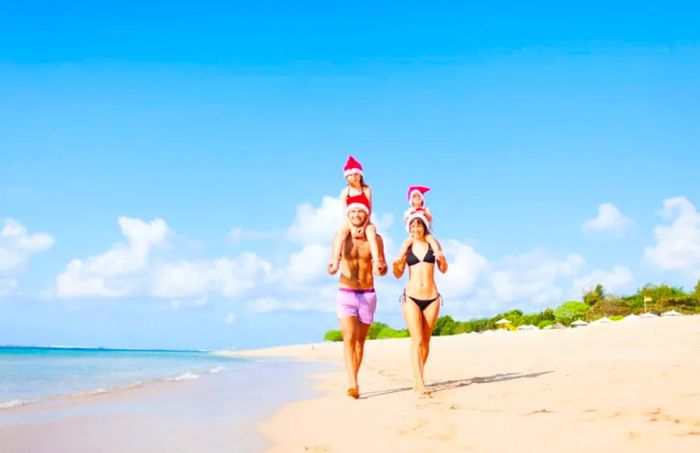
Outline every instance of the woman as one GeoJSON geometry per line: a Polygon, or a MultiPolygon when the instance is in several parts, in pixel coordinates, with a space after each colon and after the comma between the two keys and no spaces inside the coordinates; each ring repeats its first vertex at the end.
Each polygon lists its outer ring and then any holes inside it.
{"type": "Polygon", "coordinates": [[[407,219],[409,232],[412,240],[411,246],[407,249],[402,249],[402,253],[393,263],[393,272],[396,278],[401,278],[407,264],[409,268],[409,278],[402,299],[402,311],[412,340],[411,353],[411,361],[414,377],[414,390],[421,394],[429,393],[425,388],[423,376],[424,367],[428,357],[431,335],[439,314],[441,298],[434,280],[435,265],[444,274],[447,270],[447,263],[443,255],[436,258],[435,254],[425,237],[428,232],[428,222],[422,215],[418,214],[407,219]]]}

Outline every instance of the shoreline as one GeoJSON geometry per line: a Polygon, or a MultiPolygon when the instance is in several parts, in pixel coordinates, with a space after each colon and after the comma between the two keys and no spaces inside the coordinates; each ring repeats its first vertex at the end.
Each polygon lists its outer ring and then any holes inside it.
{"type": "Polygon", "coordinates": [[[306,376],[324,367],[287,360],[249,360],[246,367],[234,368],[194,379],[175,381],[157,381],[146,385],[78,397],[72,396],[47,399],[33,404],[0,410],[0,443],[2,452],[44,451],[49,452],[121,452],[182,451],[186,452],[249,451],[264,451],[269,445],[269,441],[254,429],[257,424],[291,401],[312,397],[306,376]],[[279,375],[285,376],[283,385],[279,381],[279,375]],[[249,391],[258,388],[262,391],[249,391]]]}
{"type": "Polygon", "coordinates": [[[697,380],[700,376],[700,315],[674,318],[640,319],[570,329],[539,331],[496,331],[432,338],[431,355],[426,366],[426,383],[433,393],[428,398],[414,394],[408,359],[409,339],[368,340],[360,376],[361,399],[355,401],[345,396],[345,376],[341,343],[321,343],[229,352],[240,357],[286,357],[304,361],[320,361],[338,366],[337,370],[311,376],[322,396],[288,404],[256,427],[271,441],[271,452],[302,451],[385,451],[388,447],[398,451],[508,451],[518,448],[527,451],[603,451],[656,452],[660,451],[691,452],[700,451],[700,402],[697,380]]]}

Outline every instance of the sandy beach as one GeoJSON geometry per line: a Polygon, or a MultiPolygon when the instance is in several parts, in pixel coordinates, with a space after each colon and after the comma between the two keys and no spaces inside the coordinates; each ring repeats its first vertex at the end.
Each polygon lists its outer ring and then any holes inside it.
{"type": "Polygon", "coordinates": [[[561,451],[700,452],[700,315],[674,318],[638,319],[572,329],[543,331],[504,331],[433,338],[425,379],[433,394],[423,398],[412,392],[407,339],[368,341],[360,381],[361,398],[355,401],[346,396],[341,343],[326,343],[249,351],[237,354],[257,356],[283,356],[334,363],[338,370],[315,376],[323,397],[289,404],[258,427],[271,440],[273,452],[308,451],[316,452],[383,451],[409,452],[444,451],[561,451]]]}

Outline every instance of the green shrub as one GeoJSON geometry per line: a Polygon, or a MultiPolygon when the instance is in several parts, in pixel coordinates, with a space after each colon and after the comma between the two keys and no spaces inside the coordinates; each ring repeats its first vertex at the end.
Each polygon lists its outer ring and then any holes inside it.
{"type": "Polygon", "coordinates": [[[367,337],[369,339],[376,339],[378,334],[381,330],[386,328],[390,328],[388,325],[380,322],[374,322],[370,327],[367,337]]]}
{"type": "Polygon", "coordinates": [[[408,337],[409,333],[407,329],[400,330],[396,330],[392,328],[387,326],[379,331],[377,335],[376,339],[399,338],[408,337]]]}
{"type": "Polygon", "coordinates": [[[554,322],[551,320],[543,320],[537,324],[538,329],[542,329],[550,325],[553,325],[554,322]]]}
{"type": "Polygon", "coordinates": [[[342,341],[342,334],[340,330],[330,330],[325,333],[324,337],[324,341],[332,341],[330,342],[342,341]]]}
{"type": "Polygon", "coordinates": [[[565,324],[568,324],[578,319],[586,319],[589,308],[587,304],[577,301],[569,301],[561,304],[554,312],[556,320],[565,324]]]}
{"type": "Polygon", "coordinates": [[[612,315],[608,317],[613,321],[618,321],[623,319],[626,317],[623,315],[612,315]]]}
{"type": "Polygon", "coordinates": [[[432,334],[441,336],[454,334],[456,323],[451,316],[447,315],[439,317],[433,330],[432,334]]]}

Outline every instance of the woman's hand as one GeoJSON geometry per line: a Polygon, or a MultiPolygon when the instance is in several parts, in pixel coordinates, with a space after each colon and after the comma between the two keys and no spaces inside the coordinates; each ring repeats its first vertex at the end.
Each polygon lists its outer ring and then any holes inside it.
{"type": "Polygon", "coordinates": [[[401,278],[404,272],[406,264],[406,259],[405,255],[398,258],[392,262],[392,267],[393,275],[397,278],[401,278]]]}
{"type": "Polygon", "coordinates": [[[438,270],[444,274],[447,270],[448,266],[446,259],[443,253],[440,253],[436,255],[436,262],[438,270]]]}

